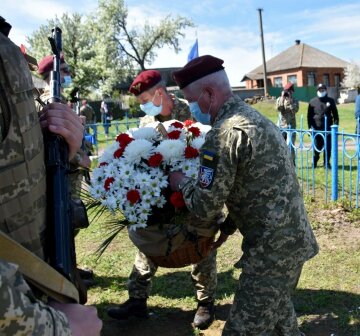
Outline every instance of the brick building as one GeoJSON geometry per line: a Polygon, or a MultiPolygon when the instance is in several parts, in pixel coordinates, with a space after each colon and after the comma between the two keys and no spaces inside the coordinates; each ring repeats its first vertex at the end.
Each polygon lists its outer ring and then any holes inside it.
{"type": "MultiPolygon", "coordinates": [[[[324,83],[329,87],[334,87],[339,88],[344,76],[344,69],[349,63],[311,46],[300,42],[300,40],[296,40],[295,44],[266,62],[268,87],[281,87],[285,86],[287,82],[291,82],[300,87],[315,86],[320,83],[324,83]]],[[[244,75],[241,81],[245,81],[247,89],[259,88],[264,87],[263,74],[263,64],[244,75]]]]}

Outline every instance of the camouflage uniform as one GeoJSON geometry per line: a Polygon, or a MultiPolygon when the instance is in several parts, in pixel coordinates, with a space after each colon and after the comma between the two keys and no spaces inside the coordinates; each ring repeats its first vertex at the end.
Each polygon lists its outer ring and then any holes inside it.
{"type": "Polygon", "coordinates": [[[255,110],[236,97],[231,97],[218,112],[212,128],[207,134],[202,150],[198,182],[194,184],[190,181],[185,182],[182,187],[185,202],[190,211],[201,218],[213,218],[225,203],[228,209],[230,217],[243,235],[242,249],[243,254],[238,264],[242,269],[232,308],[222,335],[270,335],[275,329],[278,335],[295,336],[300,335],[294,310],[290,295],[296,285],[303,263],[317,254],[318,246],[308,220],[300,189],[287,147],[277,127],[255,110]]]}
{"type": "MultiPolygon", "coordinates": [[[[276,109],[280,112],[281,118],[280,127],[284,129],[289,128],[296,129],[296,114],[299,109],[299,104],[298,100],[292,97],[287,97],[279,96],[276,102],[276,109]]],[[[296,132],[292,131],[291,134],[291,141],[292,145],[295,145],[296,136],[296,132]]],[[[290,150],[291,150],[292,157],[295,163],[295,149],[291,146],[290,150]]],[[[288,134],[283,132],[283,136],[286,142],[288,134]]]]}
{"type": "Polygon", "coordinates": [[[61,312],[54,309],[46,305],[42,302],[36,299],[29,287],[18,270],[17,265],[0,260],[0,335],[31,335],[35,336],[54,335],[72,335],[66,316],[61,312]]]}
{"type": "MultiPolygon", "coordinates": [[[[198,301],[209,302],[214,300],[217,283],[216,251],[213,251],[205,258],[198,263],[192,266],[191,276],[196,290],[196,294],[198,301]]],[[[150,295],[151,287],[151,279],[155,274],[158,267],[143,253],[138,250],[135,260],[134,266],[129,278],[128,285],[129,297],[138,298],[146,298],[150,295]]],[[[174,107],[171,114],[166,120],[174,119],[182,121],[192,118],[186,101],[175,98],[174,107]]],[[[148,229],[142,229],[134,231],[129,231],[129,236],[136,246],[136,241],[143,241],[150,240],[152,236],[151,232],[152,226],[148,229]]],[[[162,116],[151,117],[153,116],[146,116],[141,118],[140,125],[142,127],[149,123],[156,121],[166,121],[162,116]]],[[[217,229],[213,226],[209,233],[201,229],[200,234],[207,236],[215,235],[217,229]]],[[[159,243],[158,250],[159,255],[167,248],[159,243]]],[[[157,231],[161,232],[160,227],[157,231]]],[[[166,236],[163,240],[167,241],[166,236]]]]}
{"type": "MultiPolygon", "coordinates": [[[[45,200],[46,184],[44,158],[43,139],[32,93],[33,85],[30,72],[20,49],[0,32],[0,167],[0,229],[39,257],[44,258],[43,247],[45,243],[46,199],[45,200]]],[[[27,334],[40,335],[48,335],[56,329],[59,334],[70,335],[69,327],[63,314],[48,307],[33,298],[28,288],[21,284],[22,280],[20,276],[16,274],[16,266],[8,264],[2,261],[0,265],[0,334],[13,335],[27,334]]]]}

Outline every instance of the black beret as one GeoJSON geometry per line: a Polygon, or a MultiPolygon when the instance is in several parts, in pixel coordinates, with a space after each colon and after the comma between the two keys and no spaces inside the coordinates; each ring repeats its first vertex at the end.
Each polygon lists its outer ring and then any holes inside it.
{"type": "Polygon", "coordinates": [[[322,89],[327,90],[327,88],[325,84],[320,83],[317,88],[317,90],[318,90],[322,89]]]}
{"type": "Polygon", "coordinates": [[[156,70],[145,70],[140,73],[134,80],[130,86],[129,91],[129,92],[135,94],[133,95],[137,96],[146,91],[152,87],[160,82],[162,78],[160,72],[156,70]]]}
{"type": "Polygon", "coordinates": [[[224,61],[220,59],[210,55],[206,55],[195,58],[188,63],[181,69],[173,72],[173,78],[178,85],[180,89],[182,89],[191,83],[197,80],[210,74],[224,69],[222,65],[224,61]]]}

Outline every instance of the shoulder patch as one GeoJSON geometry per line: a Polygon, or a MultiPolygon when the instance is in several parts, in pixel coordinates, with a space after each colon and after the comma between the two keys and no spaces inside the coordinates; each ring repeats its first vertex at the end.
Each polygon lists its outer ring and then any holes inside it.
{"type": "Polygon", "coordinates": [[[212,152],[207,150],[203,150],[201,154],[201,156],[200,160],[201,164],[199,168],[199,173],[198,180],[201,187],[204,188],[210,189],[212,185],[216,172],[216,165],[217,163],[216,154],[212,152]]]}

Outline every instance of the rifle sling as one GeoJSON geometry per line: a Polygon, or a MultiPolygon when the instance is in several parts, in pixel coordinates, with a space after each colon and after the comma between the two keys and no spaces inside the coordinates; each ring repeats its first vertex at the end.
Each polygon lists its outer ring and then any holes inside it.
{"type": "Polygon", "coordinates": [[[0,258],[18,265],[21,272],[31,284],[38,288],[47,295],[59,302],[70,303],[79,302],[79,293],[75,286],[67,279],[44,261],[19,244],[0,230],[0,258]]]}

